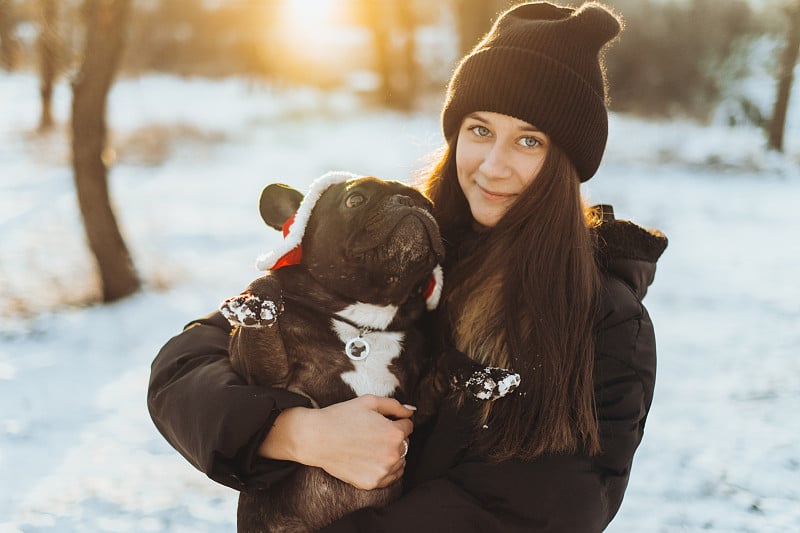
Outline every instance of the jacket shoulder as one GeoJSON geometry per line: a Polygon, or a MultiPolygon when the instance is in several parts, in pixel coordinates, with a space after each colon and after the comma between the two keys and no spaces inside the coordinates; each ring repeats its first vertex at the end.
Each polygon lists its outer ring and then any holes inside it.
{"type": "Polygon", "coordinates": [[[653,387],[656,362],[656,350],[654,329],[648,312],[641,299],[626,282],[612,274],[604,274],[597,319],[595,328],[596,340],[596,362],[599,379],[604,379],[604,369],[612,368],[632,370],[649,390],[653,387]]]}
{"type": "Polygon", "coordinates": [[[602,282],[598,302],[596,326],[599,332],[625,322],[638,319],[645,314],[645,309],[641,299],[628,283],[616,275],[606,272],[601,275],[602,282]]]}

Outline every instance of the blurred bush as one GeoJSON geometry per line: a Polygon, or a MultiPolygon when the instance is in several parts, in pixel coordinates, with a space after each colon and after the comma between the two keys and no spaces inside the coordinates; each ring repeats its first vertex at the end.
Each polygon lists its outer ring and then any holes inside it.
{"type": "Polygon", "coordinates": [[[625,19],[625,28],[616,44],[608,55],[607,64],[613,109],[644,115],[666,116],[685,115],[706,120],[726,93],[726,88],[750,73],[751,46],[758,36],[767,33],[768,27],[762,17],[757,17],[746,0],[692,0],[671,2],[648,0],[614,0],[609,2],[625,19]]]}

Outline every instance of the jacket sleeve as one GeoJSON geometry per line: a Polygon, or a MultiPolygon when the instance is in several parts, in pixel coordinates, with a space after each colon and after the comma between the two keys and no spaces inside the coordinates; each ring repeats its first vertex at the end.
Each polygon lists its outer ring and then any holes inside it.
{"type": "Polygon", "coordinates": [[[601,479],[593,469],[591,460],[584,456],[548,456],[526,463],[511,461],[501,463],[463,462],[448,470],[446,475],[417,486],[399,500],[383,508],[363,509],[347,516],[321,531],[326,533],[375,532],[396,533],[414,531],[421,533],[444,531],[456,531],[466,533],[515,533],[519,532],[564,533],[602,531],[605,518],[601,479]]]}
{"type": "Polygon", "coordinates": [[[656,344],[654,330],[649,314],[639,298],[621,281],[613,277],[607,284],[610,296],[604,306],[606,310],[600,321],[597,337],[597,352],[595,372],[595,389],[602,453],[594,459],[597,470],[603,475],[606,487],[610,518],[616,514],[622,501],[631,470],[634,454],[642,439],[654,392],[656,369],[656,344]]]}
{"type": "Polygon", "coordinates": [[[619,509],[629,477],[634,453],[641,440],[653,393],[655,370],[655,340],[649,316],[639,300],[623,286],[622,298],[617,294],[600,319],[595,368],[595,388],[602,453],[594,458],[583,454],[542,456],[532,461],[492,463],[481,461],[461,462],[448,469],[444,475],[414,487],[399,500],[381,509],[362,509],[343,518],[322,531],[326,533],[428,531],[490,532],[589,533],[603,531],[619,509]]]}
{"type": "Polygon", "coordinates": [[[254,487],[267,488],[293,471],[294,463],[261,458],[256,452],[280,411],[289,407],[310,405],[306,399],[282,389],[251,386],[233,370],[228,357],[229,324],[220,313],[215,313],[189,324],[184,331],[167,342],[153,361],[147,397],[148,408],[153,422],[166,440],[192,464],[215,481],[238,490],[254,487]]]}

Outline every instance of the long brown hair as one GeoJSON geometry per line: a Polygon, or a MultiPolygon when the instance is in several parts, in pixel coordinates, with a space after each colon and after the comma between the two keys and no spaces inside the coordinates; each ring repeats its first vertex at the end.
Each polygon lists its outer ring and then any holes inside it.
{"type": "Polygon", "coordinates": [[[481,405],[474,444],[490,457],[499,460],[513,458],[529,459],[545,453],[569,453],[581,449],[592,455],[600,451],[592,378],[594,358],[593,323],[600,277],[595,260],[592,211],[585,209],[580,194],[579,179],[574,166],[557,146],[551,144],[539,174],[494,227],[475,232],[469,206],[458,183],[455,164],[455,138],[447,146],[426,181],[424,190],[434,204],[434,211],[450,254],[463,255],[447,268],[443,306],[454,346],[482,364],[513,369],[521,375],[521,385],[513,395],[481,405]],[[466,254],[458,250],[465,238],[476,239],[474,252],[466,254]]]}

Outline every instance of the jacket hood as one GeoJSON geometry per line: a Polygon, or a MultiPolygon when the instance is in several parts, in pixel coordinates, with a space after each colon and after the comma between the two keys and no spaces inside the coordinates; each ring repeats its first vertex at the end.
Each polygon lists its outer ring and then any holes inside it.
{"type": "Polygon", "coordinates": [[[602,222],[596,229],[598,250],[597,251],[598,262],[602,269],[624,281],[641,300],[644,296],[655,275],[657,261],[667,247],[668,241],[665,235],[658,230],[646,229],[626,220],[617,220],[614,215],[613,208],[607,204],[594,207],[602,213],[602,222]]]}

